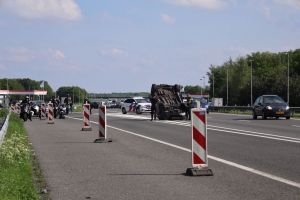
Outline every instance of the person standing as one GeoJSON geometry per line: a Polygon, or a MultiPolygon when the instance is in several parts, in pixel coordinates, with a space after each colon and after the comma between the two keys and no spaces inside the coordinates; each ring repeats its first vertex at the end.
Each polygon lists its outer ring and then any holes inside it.
{"type": "Polygon", "coordinates": [[[73,103],[71,98],[69,94],[68,93],[67,98],[65,98],[64,102],[66,105],[66,115],[68,115],[70,109],[70,105],[71,107],[73,103]]]}
{"type": "Polygon", "coordinates": [[[58,95],[56,99],[56,101],[58,105],[59,108],[60,106],[60,96],[58,95]]]}
{"type": "Polygon", "coordinates": [[[159,101],[159,100],[156,95],[157,94],[153,94],[152,98],[150,98],[151,106],[151,120],[149,121],[152,121],[154,117],[154,120],[156,120],[156,115],[157,117],[156,111],[156,109],[157,111],[156,106],[159,101]]]}
{"type": "Polygon", "coordinates": [[[187,107],[186,105],[185,115],[186,119],[191,120],[191,108],[193,100],[193,99],[188,92],[187,97],[187,102],[186,103],[187,107]]]}

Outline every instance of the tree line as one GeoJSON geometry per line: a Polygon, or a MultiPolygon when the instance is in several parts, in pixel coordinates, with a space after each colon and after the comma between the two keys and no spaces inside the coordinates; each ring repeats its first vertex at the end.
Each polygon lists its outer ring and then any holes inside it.
{"type": "Polygon", "coordinates": [[[293,51],[275,53],[267,52],[255,52],[249,55],[243,56],[245,57],[240,56],[234,60],[230,59],[219,66],[213,65],[209,67],[210,72],[207,72],[209,86],[202,88],[200,86],[185,86],[185,93],[200,93],[201,88],[203,94],[209,94],[210,97],[223,98],[223,103],[230,106],[237,105],[241,106],[251,104],[251,81],[252,83],[252,104],[260,95],[269,94],[275,94],[281,96],[286,101],[288,101],[288,84],[289,86],[289,106],[296,107],[300,106],[300,48],[293,51]],[[228,103],[227,100],[227,94],[228,96],[228,103]]]}
{"type": "MultiPolygon", "coordinates": [[[[14,79],[9,79],[3,78],[5,79],[0,79],[0,90],[41,90],[42,82],[44,84],[43,90],[47,90],[47,95],[44,96],[44,100],[49,102],[50,98],[59,96],[61,97],[65,97],[69,94],[72,98],[74,103],[80,102],[79,103],[83,102],[85,97],[95,100],[95,99],[106,98],[126,98],[136,96],[140,96],[145,97],[149,96],[149,92],[139,92],[117,93],[89,93],[84,89],[77,86],[66,86],[60,87],[57,91],[53,91],[53,90],[47,81],[37,81],[26,78],[22,79],[18,78],[14,79]]],[[[10,101],[15,100],[20,100],[24,99],[26,95],[10,95],[10,101]]],[[[32,96],[34,100],[37,100],[41,97],[37,96],[32,96]]]]}
{"type": "MultiPolygon", "coordinates": [[[[232,58],[220,65],[211,65],[207,73],[209,85],[203,87],[198,85],[194,86],[188,85],[184,87],[185,93],[196,93],[209,94],[210,97],[223,98],[224,105],[238,105],[242,106],[254,103],[257,97],[264,94],[277,94],[287,101],[289,96],[289,105],[293,107],[300,107],[300,48],[286,52],[273,53],[269,52],[255,52],[244,56],[240,56],[233,61],[232,58]],[[252,100],[251,97],[251,87],[252,89],[252,100]],[[287,94],[289,87],[289,95],[287,94]]],[[[64,97],[68,94],[74,99],[74,102],[80,102],[86,97],[95,99],[102,98],[110,98],[140,96],[146,97],[150,94],[147,92],[110,93],[89,93],[84,89],[77,86],[60,87],[55,93],[46,80],[44,83],[44,90],[48,90],[44,100],[57,95],[64,97]]],[[[24,79],[5,79],[0,79],[0,89],[21,90],[39,90],[42,81],[36,81],[28,78],[24,79]]],[[[22,99],[25,95],[14,95],[12,99],[22,99]]]]}

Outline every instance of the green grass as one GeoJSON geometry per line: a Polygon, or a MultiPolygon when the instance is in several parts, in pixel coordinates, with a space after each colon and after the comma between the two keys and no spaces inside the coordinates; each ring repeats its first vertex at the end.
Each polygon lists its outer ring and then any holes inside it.
{"type": "Polygon", "coordinates": [[[82,104],[75,104],[73,105],[77,108],[72,111],[74,112],[82,112],[83,111],[83,107],[82,104]]]}
{"type": "MultiPolygon", "coordinates": [[[[22,121],[17,114],[12,113],[10,116],[8,129],[4,140],[0,149],[0,199],[11,200],[23,199],[22,200],[28,199],[32,200],[39,199],[48,199],[47,195],[40,194],[40,188],[45,186],[36,160],[30,144],[22,121]]],[[[4,109],[0,109],[0,116],[4,114],[4,109]]]]}

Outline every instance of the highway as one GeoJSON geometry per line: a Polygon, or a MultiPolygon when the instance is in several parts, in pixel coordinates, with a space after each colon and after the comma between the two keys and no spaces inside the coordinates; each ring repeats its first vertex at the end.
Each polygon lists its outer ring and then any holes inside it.
{"type": "Polygon", "coordinates": [[[55,124],[48,124],[46,120],[40,120],[34,117],[32,122],[26,122],[25,127],[40,165],[47,185],[47,189],[52,199],[250,199],[300,199],[300,119],[262,119],[253,120],[251,116],[214,113],[207,114],[208,154],[208,165],[214,174],[213,176],[196,176],[192,177],[185,174],[187,168],[191,168],[191,121],[150,121],[150,114],[146,113],[139,115],[132,113],[122,114],[120,109],[107,109],[107,137],[113,140],[109,143],[92,143],[98,136],[98,113],[95,109],[91,115],[92,131],[82,131],[83,123],[82,113],[70,113],[66,119],[55,119],[55,124]]]}

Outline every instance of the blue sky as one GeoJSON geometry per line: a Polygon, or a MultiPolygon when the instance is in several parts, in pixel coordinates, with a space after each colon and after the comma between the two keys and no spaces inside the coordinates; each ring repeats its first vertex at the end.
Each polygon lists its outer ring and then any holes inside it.
{"type": "Polygon", "coordinates": [[[206,86],[208,80],[206,73],[210,65],[221,65],[231,57],[234,61],[239,56],[245,56],[254,52],[270,51],[275,53],[300,48],[300,0],[294,0],[129,0],[31,0],[0,0],[0,78],[29,78],[35,80],[46,80],[55,91],[62,86],[78,86],[92,93],[131,92],[149,92],[153,83],[160,84],[203,85],[199,78],[205,77],[206,86]]]}

